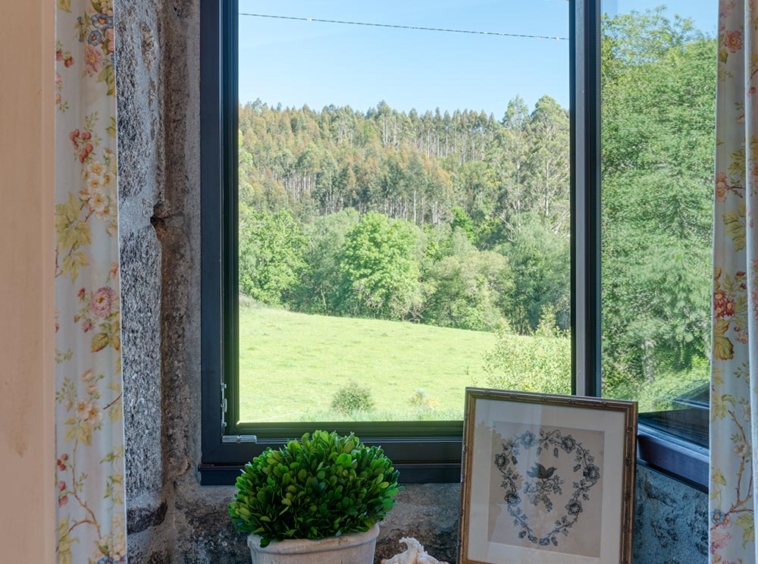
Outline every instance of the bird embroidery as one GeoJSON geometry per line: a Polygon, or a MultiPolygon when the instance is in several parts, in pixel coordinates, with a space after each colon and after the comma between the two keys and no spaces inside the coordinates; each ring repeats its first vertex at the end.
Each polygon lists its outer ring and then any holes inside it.
{"type": "Polygon", "coordinates": [[[549,480],[553,475],[556,469],[555,467],[546,468],[541,464],[537,462],[531,470],[527,470],[527,475],[533,478],[536,478],[542,480],[549,480]]]}

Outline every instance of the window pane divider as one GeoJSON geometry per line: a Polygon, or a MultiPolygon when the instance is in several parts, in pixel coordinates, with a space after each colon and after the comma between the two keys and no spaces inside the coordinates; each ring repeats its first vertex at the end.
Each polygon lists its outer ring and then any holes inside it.
{"type": "Polygon", "coordinates": [[[601,226],[600,153],[600,0],[570,0],[571,82],[570,86],[571,130],[570,142],[571,148],[571,291],[572,395],[601,396],[601,325],[600,318],[601,296],[601,256],[600,233],[601,226]]]}

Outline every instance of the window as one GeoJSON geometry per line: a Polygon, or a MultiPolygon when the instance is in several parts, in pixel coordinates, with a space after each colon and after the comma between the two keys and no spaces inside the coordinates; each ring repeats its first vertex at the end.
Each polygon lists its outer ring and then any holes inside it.
{"type": "MultiPolygon", "coordinates": [[[[263,2],[252,11],[244,1],[203,0],[201,20],[202,240],[203,484],[232,483],[240,465],[265,447],[324,425],[382,444],[408,482],[459,481],[464,389],[468,385],[590,395],[601,393],[644,400],[608,344],[615,337],[624,306],[609,300],[616,281],[633,279],[627,263],[613,259],[617,208],[600,199],[600,180],[620,190],[607,150],[600,159],[601,60],[608,61],[610,16],[604,16],[602,30],[599,2],[544,0],[516,16],[472,11],[454,27],[438,12],[421,20],[392,19],[392,1],[378,13],[336,0],[323,17],[263,2]],[[496,74],[520,75],[526,99],[496,74]],[[305,47],[293,48],[306,29],[305,47]],[[617,323],[601,324],[601,294],[604,316],[617,323]],[[531,370],[532,377],[521,381],[518,375],[531,370]],[[504,101],[490,94],[502,88],[504,101]],[[354,18],[341,15],[352,5],[354,18]]],[[[698,483],[702,467],[679,472],[692,461],[693,446],[649,430],[640,444],[652,463],[698,483]]],[[[612,148],[614,128],[626,107],[610,122],[605,104],[619,100],[603,69],[603,140],[612,148]]],[[[617,68],[620,77],[641,69],[617,68]]],[[[661,429],[660,416],[648,420],[661,429]]]]}
{"type": "Polygon", "coordinates": [[[462,421],[465,386],[477,385],[570,393],[570,157],[568,4],[554,2],[549,7],[453,3],[446,6],[427,0],[408,5],[398,0],[384,2],[380,10],[347,0],[333,0],[311,15],[310,2],[277,3],[241,1],[239,12],[239,290],[239,421],[264,430],[265,424],[372,424],[360,436],[382,432],[376,423],[401,422],[410,428],[420,421],[462,421]],[[494,20],[510,31],[484,33],[494,20]]]}

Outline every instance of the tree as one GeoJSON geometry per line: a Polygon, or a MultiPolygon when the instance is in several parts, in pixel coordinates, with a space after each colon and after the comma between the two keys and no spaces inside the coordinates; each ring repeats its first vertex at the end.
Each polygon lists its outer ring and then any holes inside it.
{"type": "Polygon", "coordinates": [[[274,213],[252,210],[243,204],[240,208],[239,249],[239,275],[240,291],[246,295],[267,304],[277,305],[283,303],[295,287],[305,266],[303,255],[306,242],[297,223],[290,212],[284,210],[274,213]]]}
{"type": "Polygon", "coordinates": [[[336,213],[320,217],[303,227],[303,234],[307,243],[302,256],[307,265],[293,294],[293,305],[295,309],[304,312],[328,315],[342,315],[341,290],[342,276],[340,268],[346,236],[359,222],[359,215],[356,210],[348,208],[336,213]]]}
{"type": "Polygon", "coordinates": [[[570,252],[569,243],[565,236],[555,233],[539,214],[531,213],[524,216],[521,224],[515,232],[511,241],[502,247],[502,251],[507,257],[513,273],[514,285],[510,295],[507,316],[514,329],[520,334],[530,334],[539,326],[543,309],[548,306],[553,308],[557,317],[559,327],[566,330],[569,326],[570,302],[570,252]]]}
{"type": "Polygon", "coordinates": [[[419,268],[416,260],[417,232],[406,222],[391,220],[384,215],[372,212],[363,216],[360,222],[347,234],[340,266],[343,282],[343,291],[345,310],[353,314],[394,319],[404,319],[416,317],[423,300],[419,268]]]}
{"type": "Polygon", "coordinates": [[[423,314],[423,322],[435,325],[482,331],[493,331],[503,324],[503,301],[513,287],[512,275],[506,257],[492,251],[478,251],[474,249],[467,252],[446,257],[434,265],[427,279],[431,289],[423,314]]]}
{"type": "Polygon", "coordinates": [[[539,99],[529,120],[528,133],[530,150],[526,157],[525,168],[525,180],[536,210],[553,228],[556,232],[568,230],[569,216],[570,161],[569,150],[569,136],[570,124],[568,112],[549,96],[544,96],[539,99]]]}
{"type": "Polygon", "coordinates": [[[695,32],[689,20],[667,20],[660,9],[642,14],[637,13],[604,20],[602,64],[603,74],[603,225],[603,367],[606,390],[652,383],[663,372],[689,370],[698,358],[704,359],[710,324],[709,311],[715,97],[717,43],[695,32]]]}
{"type": "Polygon", "coordinates": [[[476,241],[476,233],[474,224],[471,218],[467,213],[464,208],[457,206],[452,208],[452,217],[451,226],[453,230],[457,229],[461,229],[472,243],[476,241]]]}

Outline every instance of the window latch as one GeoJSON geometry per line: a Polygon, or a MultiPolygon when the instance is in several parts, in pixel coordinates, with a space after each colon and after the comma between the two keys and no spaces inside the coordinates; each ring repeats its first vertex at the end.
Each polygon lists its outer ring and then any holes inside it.
{"type": "Polygon", "coordinates": [[[228,404],[227,399],[225,394],[227,386],[225,383],[221,383],[221,423],[222,431],[225,432],[227,427],[226,416],[228,409],[228,404]]]}
{"type": "Polygon", "coordinates": [[[256,435],[224,435],[222,438],[222,443],[228,444],[231,443],[237,444],[248,443],[252,443],[257,444],[258,440],[256,435]]]}

